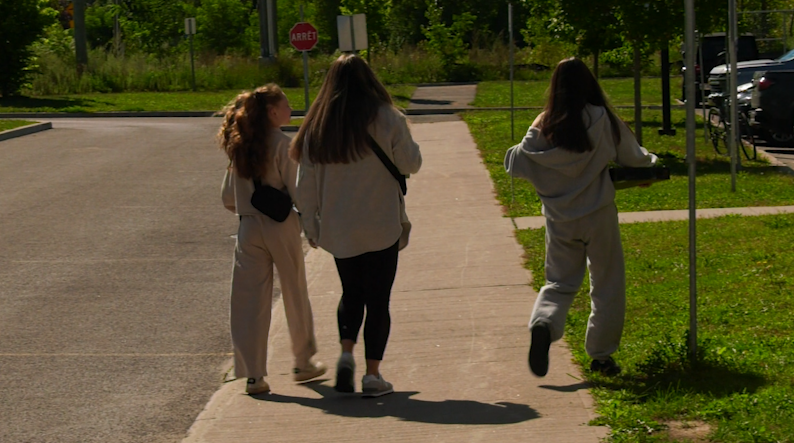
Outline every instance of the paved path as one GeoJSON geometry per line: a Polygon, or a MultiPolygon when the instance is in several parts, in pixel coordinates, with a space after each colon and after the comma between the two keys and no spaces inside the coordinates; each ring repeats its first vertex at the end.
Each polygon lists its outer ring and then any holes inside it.
{"type": "Polygon", "coordinates": [[[225,163],[213,140],[219,119],[58,119],[52,130],[0,142],[0,340],[0,442],[114,443],[179,442],[216,389],[229,358],[228,297],[232,252],[237,220],[219,204],[219,189],[225,163]]]}
{"type": "MultiPolygon", "coordinates": [[[[585,425],[593,416],[591,398],[565,346],[559,342],[552,347],[550,375],[540,380],[529,374],[526,361],[529,340],[526,324],[536,295],[528,285],[531,276],[523,267],[522,250],[514,238],[512,224],[495,201],[491,181],[464,122],[413,124],[413,135],[423,148],[424,168],[409,180],[408,211],[414,225],[410,246],[402,253],[392,300],[393,329],[382,370],[387,379],[394,383],[397,393],[374,400],[338,394],[333,391],[333,374],[318,383],[302,386],[292,383],[289,341],[281,306],[277,307],[271,332],[270,383],[274,393],[256,398],[243,395],[244,380],[229,382],[218,391],[197,420],[185,442],[314,442],[318,441],[447,442],[597,442],[607,430],[585,425]]],[[[321,250],[311,250],[306,260],[321,360],[333,366],[339,353],[335,313],[341,289],[332,257],[321,250]]],[[[360,389],[363,362],[363,345],[355,350],[359,366],[355,380],[360,389]]]]}
{"type": "MultiPolygon", "coordinates": [[[[794,213],[794,206],[774,206],[772,207],[751,207],[729,208],[699,209],[696,211],[697,219],[706,218],[711,218],[729,215],[756,216],[761,215],[768,215],[782,213],[794,213]]],[[[619,223],[626,223],[689,220],[689,210],[661,210],[659,211],[633,212],[623,212],[619,213],[619,223]]],[[[545,217],[541,216],[531,216],[527,217],[518,217],[514,219],[517,229],[537,229],[545,227],[545,217]]]]}

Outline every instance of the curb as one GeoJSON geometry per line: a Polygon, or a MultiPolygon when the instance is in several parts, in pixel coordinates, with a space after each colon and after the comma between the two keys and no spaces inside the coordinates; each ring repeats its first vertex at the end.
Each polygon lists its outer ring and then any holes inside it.
{"type": "Polygon", "coordinates": [[[52,122],[45,122],[43,123],[38,123],[20,127],[0,132],[0,141],[6,140],[23,136],[47,130],[52,128],[52,122]]]}
{"type": "MultiPolygon", "coordinates": [[[[732,215],[749,216],[756,216],[794,213],[794,206],[764,206],[759,207],[717,208],[700,208],[696,210],[696,216],[698,220],[732,215]]],[[[667,210],[632,212],[618,212],[619,224],[636,223],[644,223],[678,221],[684,221],[689,219],[689,210],[667,210]]],[[[539,229],[545,227],[545,216],[527,216],[513,218],[514,225],[518,230],[531,229],[539,229]]]]}
{"type": "MultiPolygon", "coordinates": [[[[142,111],[138,112],[128,111],[112,112],[71,113],[61,112],[0,113],[0,119],[26,118],[39,119],[74,118],[176,118],[181,117],[185,118],[202,117],[218,117],[217,111],[142,111]]],[[[406,115],[435,115],[454,114],[469,111],[510,111],[511,107],[439,107],[431,108],[410,108],[403,111],[406,115]]],[[[540,110],[544,107],[536,106],[528,107],[514,107],[513,110],[521,111],[530,110],[540,110]]],[[[305,117],[305,110],[293,110],[291,117],[305,117]]],[[[662,109],[662,105],[643,105],[642,109],[662,109]]],[[[633,106],[613,106],[618,109],[633,109],[633,106]]],[[[683,108],[683,106],[672,105],[673,109],[683,108]]]]}

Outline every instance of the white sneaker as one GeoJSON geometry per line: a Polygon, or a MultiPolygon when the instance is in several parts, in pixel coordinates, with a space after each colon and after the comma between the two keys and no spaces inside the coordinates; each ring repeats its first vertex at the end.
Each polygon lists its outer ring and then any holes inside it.
{"type": "Polygon", "coordinates": [[[297,368],[297,367],[293,369],[294,375],[294,380],[299,383],[311,380],[322,375],[326,373],[327,367],[323,363],[319,362],[314,363],[310,361],[307,365],[302,368],[297,368]]]}
{"type": "Polygon", "coordinates": [[[264,377],[260,377],[258,378],[248,378],[246,386],[246,393],[250,395],[255,395],[269,392],[270,388],[268,384],[264,379],[264,377]]]}
{"type": "Polygon", "coordinates": [[[384,380],[381,374],[377,375],[365,375],[362,380],[362,389],[363,397],[378,397],[389,394],[394,392],[392,384],[384,380]]]}

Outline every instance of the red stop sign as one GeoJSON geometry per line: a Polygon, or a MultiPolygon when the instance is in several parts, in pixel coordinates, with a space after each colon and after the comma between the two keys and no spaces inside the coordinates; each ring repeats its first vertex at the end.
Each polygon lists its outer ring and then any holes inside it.
{"type": "Polygon", "coordinates": [[[318,40],[316,28],[309,23],[305,22],[299,22],[292,27],[289,34],[291,44],[296,50],[303,51],[309,51],[316,45],[318,40]]]}

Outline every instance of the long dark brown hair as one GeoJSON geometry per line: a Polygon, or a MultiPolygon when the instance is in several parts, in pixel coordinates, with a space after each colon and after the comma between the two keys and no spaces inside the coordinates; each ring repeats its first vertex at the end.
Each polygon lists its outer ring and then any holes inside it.
{"type": "Polygon", "coordinates": [[[241,178],[246,179],[256,176],[262,179],[269,159],[269,147],[267,143],[269,134],[272,129],[268,116],[268,109],[278,104],[284,97],[281,88],[274,84],[269,84],[250,91],[243,91],[222,110],[223,122],[218,134],[219,145],[225,152],[241,178]]]}
{"type": "Polygon", "coordinates": [[[296,161],[301,160],[304,145],[308,139],[308,157],[311,162],[320,164],[347,163],[360,159],[368,153],[367,128],[376,118],[379,107],[385,104],[392,104],[392,100],[386,89],[366,62],[356,55],[344,54],[332,63],[316,99],[310,108],[290,148],[290,157],[296,161]]]}
{"type": "Polygon", "coordinates": [[[552,76],[548,101],[545,107],[543,116],[540,123],[542,134],[556,147],[575,152],[585,152],[593,149],[583,118],[583,110],[587,104],[604,107],[610,120],[614,143],[620,143],[620,124],[624,124],[612,111],[600,86],[589,68],[579,59],[572,57],[559,62],[552,76]]]}

